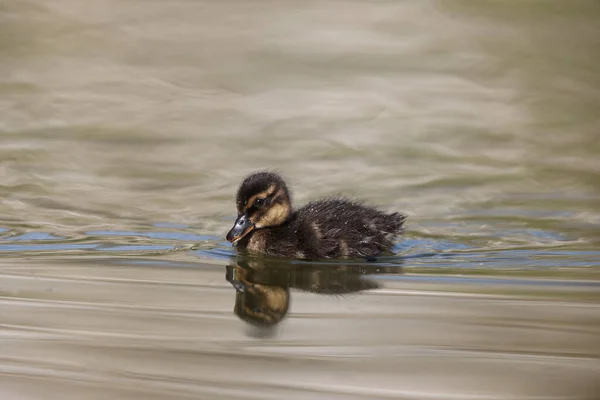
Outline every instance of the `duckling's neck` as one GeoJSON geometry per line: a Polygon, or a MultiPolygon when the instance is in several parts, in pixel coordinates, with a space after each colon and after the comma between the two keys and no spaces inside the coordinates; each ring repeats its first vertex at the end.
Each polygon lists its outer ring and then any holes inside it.
{"type": "Polygon", "coordinates": [[[271,228],[264,228],[262,229],[258,229],[254,231],[250,234],[245,246],[250,251],[263,253],[266,251],[268,239],[270,232],[271,228]]]}
{"type": "Polygon", "coordinates": [[[295,246],[297,238],[294,233],[295,227],[294,221],[295,221],[297,214],[292,211],[281,225],[273,226],[256,229],[249,234],[238,244],[250,251],[275,255],[280,252],[280,247],[295,246]]]}

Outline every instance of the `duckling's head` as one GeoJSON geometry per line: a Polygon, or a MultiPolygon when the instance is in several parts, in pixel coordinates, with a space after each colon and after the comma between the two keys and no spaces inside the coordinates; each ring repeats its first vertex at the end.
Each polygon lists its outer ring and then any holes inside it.
{"type": "Polygon", "coordinates": [[[237,291],[234,308],[234,313],[241,319],[255,326],[266,328],[275,326],[284,319],[288,312],[290,300],[290,294],[287,288],[274,285],[269,285],[253,284],[244,291],[237,291]]]}
{"type": "Polygon", "coordinates": [[[291,206],[290,195],[286,185],[282,178],[277,174],[273,172],[262,171],[253,173],[243,181],[237,193],[236,202],[238,216],[233,227],[229,232],[225,238],[234,244],[255,229],[265,228],[278,226],[286,222],[292,213],[291,206]]]}

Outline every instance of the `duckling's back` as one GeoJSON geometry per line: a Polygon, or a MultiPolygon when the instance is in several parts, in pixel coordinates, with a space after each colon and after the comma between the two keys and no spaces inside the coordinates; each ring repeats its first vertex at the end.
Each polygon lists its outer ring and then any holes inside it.
{"type": "Polygon", "coordinates": [[[406,217],[399,213],[387,214],[377,209],[365,206],[357,202],[343,198],[332,198],[309,203],[295,212],[291,221],[297,237],[297,253],[294,257],[301,258],[317,259],[324,258],[343,258],[372,257],[390,250],[393,244],[392,240],[403,231],[403,225],[406,217]]]}

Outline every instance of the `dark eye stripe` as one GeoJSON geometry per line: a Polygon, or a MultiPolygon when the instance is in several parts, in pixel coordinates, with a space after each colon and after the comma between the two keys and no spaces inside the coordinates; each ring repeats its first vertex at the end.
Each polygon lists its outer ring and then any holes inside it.
{"type": "Polygon", "coordinates": [[[255,200],[253,207],[258,208],[262,208],[267,205],[268,205],[270,201],[269,198],[259,198],[255,200]]]}
{"type": "Polygon", "coordinates": [[[256,199],[261,198],[266,198],[271,196],[275,190],[276,189],[275,185],[271,185],[268,189],[258,193],[251,196],[247,199],[246,200],[245,208],[248,209],[254,206],[256,199]]]}

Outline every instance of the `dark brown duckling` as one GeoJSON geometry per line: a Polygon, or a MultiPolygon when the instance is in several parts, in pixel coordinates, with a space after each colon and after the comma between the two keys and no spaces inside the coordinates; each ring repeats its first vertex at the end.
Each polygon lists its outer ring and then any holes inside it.
{"type": "Polygon", "coordinates": [[[311,202],[296,211],[292,210],[290,193],[283,179],[277,173],[260,171],[252,174],[243,181],[237,193],[236,203],[238,215],[236,222],[225,238],[240,248],[246,248],[251,251],[280,257],[304,259],[347,258],[374,257],[390,250],[395,237],[403,233],[403,226],[406,216],[397,212],[389,214],[346,198],[328,198],[311,202]]]}

